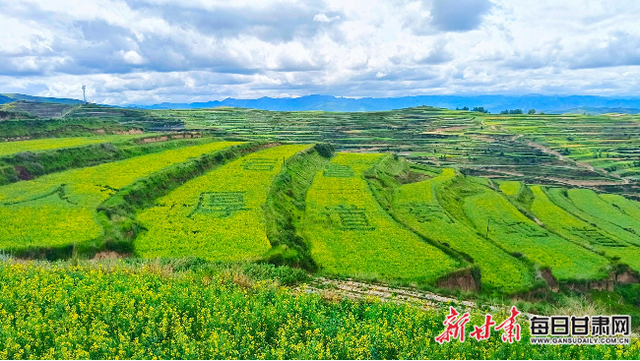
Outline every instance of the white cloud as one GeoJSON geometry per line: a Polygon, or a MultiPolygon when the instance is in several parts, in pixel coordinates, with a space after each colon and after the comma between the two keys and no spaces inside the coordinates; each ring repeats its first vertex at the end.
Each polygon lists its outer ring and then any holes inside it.
{"type": "Polygon", "coordinates": [[[126,52],[122,50],[121,49],[120,54],[126,63],[137,65],[141,65],[145,63],[146,63],[146,59],[136,52],[137,51],[131,50],[126,52]]]}
{"type": "Polygon", "coordinates": [[[351,0],[271,0],[267,1],[107,0],[94,1],[30,0],[19,1],[0,0],[0,92],[29,92],[34,94],[78,97],[78,86],[85,82],[91,87],[94,101],[121,104],[129,102],[148,103],[163,101],[202,101],[232,97],[299,95],[318,93],[346,96],[389,96],[449,93],[566,93],[640,96],[640,31],[636,17],[640,10],[640,2],[587,0],[542,0],[531,2],[512,0],[351,0]]]}
{"type": "Polygon", "coordinates": [[[337,15],[331,18],[326,15],[327,14],[321,13],[314,15],[313,21],[316,22],[329,23],[338,20],[340,20],[340,16],[337,15]]]}

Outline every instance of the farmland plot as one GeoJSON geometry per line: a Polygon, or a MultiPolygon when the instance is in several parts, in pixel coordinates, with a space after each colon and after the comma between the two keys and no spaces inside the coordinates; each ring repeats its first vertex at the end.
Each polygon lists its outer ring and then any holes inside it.
{"type": "MultiPolygon", "coordinates": [[[[635,235],[640,235],[640,221],[633,217],[622,211],[620,207],[612,204],[600,197],[594,191],[585,189],[571,189],[567,191],[568,197],[580,210],[592,216],[612,223],[635,235]]],[[[635,209],[633,206],[630,207],[625,203],[627,210],[635,209]]],[[[639,212],[635,212],[636,217],[639,212]]],[[[640,247],[640,242],[636,243],[640,247]]]]}
{"type": "Polygon", "coordinates": [[[640,237],[632,232],[608,221],[585,212],[577,207],[568,197],[568,190],[561,188],[549,188],[547,192],[550,200],[564,210],[574,215],[595,227],[605,231],[610,234],[630,244],[640,244],[640,237]]]}
{"type": "Polygon", "coordinates": [[[16,183],[0,187],[0,217],[3,221],[3,225],[0,229],[0,249],[20,249],[34,247],[52,247],[63,246],[92,240],[100,235],[101,229],[96,220],[96,207],[118,189],[174,163],[179,163],[206,153],[214,152],[237,143],[229,142],[214,142],[206,144],[170,150],[160,153],[136,157],[121,161],[47,175],[33,180],[16,183]]]}
{"type": "Polygon", "coordinates": [[[484,233],[492,240],[508,252],[521,255],[543,267],[549,267],[556,278],[563,281],[586,279],[598,279],[607,276],[602,272],[608,263],[606,259],[584,248],[564,239],[546,230],[525,216],[503,196],[489,189],[464,199],[463,204],[464,213],[474,223],[477,230],[484,233]]]}
{"type": "Polygon", "coordinates": [[[135,250],[137,254],[146,257],[154,257],[197,256],[211,260],[239,260],[254,259],[261,256],[271,248],[266,232],[262,206],[266,199],[270,184],[283,167],[283,160],[309,147],[308,145],[284,145],[278,147],[262,150],[222,166],[186,183],[166,196],[157,200],[156,205],[139,214],[137,219],[148,229],[135,240],[135,250]]]}
{"type": "Polygon", "coordinates": [[[31,152],[79,146],[106,142],[127,140],[141,137],[144,135],[137,134],[135,135],[116,135],[89,137],[57,138],[30,140],[11,142],[0,142],[0,156],[4,156],[22,152],[30,151],[31,152]]]}
{"type": "Polygon", "coordinates": [[[365,278],[397,279],[421,282],[432,282],[456,269],[458,265],[456,261],[437,248],[425,242],[415,234],[397,224],[378,204],[374,198],[362,173],[377,163],[383,155],[377,154],[357,154],[339,153],[325,170],[317,173],[313,184],[307,195],[307,207],[303,222],[302,233],[310,245],[312,257],[325,272],[347,276],[357,276],[365,278]]]}
{"type": "Polygon", "coordinates": [[[598,228],[561,208],[552,202],[544,191],[540,186],[532,186],[531,190],[535,196],[531,209],[535,216],[551,230],[564,238],[586,246],[601,252],[610,257],[619,257],[621,261],[636,270],[640,270],[640,248],[636,247],[620,238],[603,230],[598,228]]]}
{"type": "Polygon", "coordinates": [[[416,183],[404,185],[397,190],[394,197],[394,207],[396,214],[406,225],[428,238],[437,241],[471,257],[474,263],[479,265],[481,270],[481,281],[484,287],[499,290],[505,293],[511,293],[527,289],[532,283],[532,277],[526,265],[494,245],[488,240],[481,237],[472,229],[450,215],[440,204],[436,194],[455,174],[454,169],[445,169],[442,175],[431,179],[416,183]]]}

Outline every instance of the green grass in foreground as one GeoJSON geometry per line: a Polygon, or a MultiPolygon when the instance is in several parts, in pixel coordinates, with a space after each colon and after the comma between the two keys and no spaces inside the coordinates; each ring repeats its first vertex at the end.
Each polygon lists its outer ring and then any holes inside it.
{"type": "MultiPolygon", "coordinates": [[[[442,330],[445,311],[424,310],[415,306],[375,301],[325,300],[322,296],[295,292],[266,279],[274,276],[284,281],[292,277],[296,280],[295,270],[285,271],[264,264],[222,269],[204,267],[191,271],[163,265],[159,262],[138,265],[109,262],[107,266],[88,262],[74,267],[67,263],[49,264],[21,264],[0,260],[0,359],[363,359],[640,359],[640,343],[636,337],[629,346],[532,346],[529,342],[528,325],[523,316],[519,321],[522,327],[522,340],[513,344],[501,342],[499,333],[493,331],[490,340],[479,342],[469,338],[463,343],[438,344],[433,340],[442,330]]],[[[474,314],[466,330],[483,323],[484,314],[474,314]]],[[[496,321],[504,319],[505,313],[493,312],[496,321]]]]}

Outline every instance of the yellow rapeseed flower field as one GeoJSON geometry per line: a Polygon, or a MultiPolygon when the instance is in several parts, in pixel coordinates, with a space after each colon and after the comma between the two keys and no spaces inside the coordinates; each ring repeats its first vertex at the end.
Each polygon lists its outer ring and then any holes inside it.
{"type": "Polygon", "coordinates": [[[425,242],[416,235],[398,224],[382,209],[374,198],[362,173],[376,164],[383,155],[379,154],[361,154],[339,153],[325,170],[317,174],[307,196],[307,205],[302,230],[305,238],[309,241],[313,258],[325,272],[347,276],[357,276],[365,278],[395,279],[422,282],[430,282],[449,273],[457,268],[456,261],[437,248],[425,242]]]}
{"type": "MultiPolygon", "coordinates": [[[[114,135],[90,137],[55,138],[30,140],[10,142],[0,142],[0,156],[4,156],[22,152],[30,151],[31,152],[55,149],[73,147],[92,144],[126,140],[139,138],[143,135],[135,134],[137,135],[114,135]]],[[[148,136],[150,134],[145,134],[144,136],[148,136]]]]}
{"type": "Polygon", "coordinates": [[[212,260],[240,260],[257,258],[269,250],[271,246],[267,237],[262,207],[274,176],[280,172],[284,160],[309,147],[308,145],[285,145],[262,150],[215,169],[202,176],[189,181],[166,196],[157,200],[157,205],[139,214],[138,219],[148,231],[140,235],[135,242],[135,251],[138,255],[146,257],[167,256],[197,256],[212,260]]]}
{"type": "MultiPolygon", "coordinates": [[[[441,332],[447,309],[422,309],[417,305],[396,304],[392,302],[343,300],[339,302],[324,301],[321,296],[275,286],[270,282],[258,281],[249,287],[238,286],[214,270],[206,278],[200,273],[187,271],[179,274],[165,274],[150,266],[133,266],[123,262],[106,266],[92,263],[73,266],[62,264],[17,264],[0,261],[0,359],[596,359],[640,359],[640,342],[634,336],[629,346],[605,346],[531,345],[526,316],[518,320],[522,327],[522,341],[511,344],[502,342],[500,333],[493,331],[490,339],[480,342],[470,339],[440,345],[433,339],[441,332]]],[[[466,331],[484,322],[484,312],[473,311],[466,331]]],[[[506,317],[506,312],[491,312],[498,321],[506,317]]]]}
{"type": "Polygon", "coordinates": [[[51,174],[28,181],[14,183],[0,187],[0,217],[3,221],[3,225],[0,229],[0,249],[20,249],[26,247],[51,247],[68,245],[92,240],[100,235],[101,229],[96,220],[96,207],[118,189],[132,183],[137,179],[156,172],[169,165],[185,161],[190,158],[213,152],[238,143],[230,142],[212,142],[206,144],[169,150],[159,153],[141,156],[106,164],[51,174]]]}

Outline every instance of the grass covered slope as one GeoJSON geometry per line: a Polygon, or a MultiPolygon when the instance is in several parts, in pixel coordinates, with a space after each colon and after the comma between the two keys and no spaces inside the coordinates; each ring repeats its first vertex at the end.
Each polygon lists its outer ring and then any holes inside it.
{"type": "Polygon", "coordinates": [[[453,271],[460,266],[458,262],[439,249],[425,242],[416,235],[398,224],[379,206],[363,176],[364,171],[374,166],[384,156],[380,154],[359,154],[339,153],[328,166],[316,175],[312,186],[307,195],[307,203],[302,230],[304,237],[310,245],[313,258],[325,273],[371,279],[400,280],[422,283],[431,283],[453,271]]]}
{"type": "Polygon", "coordinates": [[[255,259],[265,254],[272,247],[267,237],[262,207],[266,200],[268,190],[274,177],[280,172],[284,160],[309,147],[309,145],[284,145],[259,151],[227,164],[191,180],[167,195],[157,200],[156,205],[140,213],[137,220],[148,230],[137,237],[134,244],[136,254],[145,257],[169,256],[173,257],[194,255],[211,260],[238,260],[255,259]]]}
{"type": "Polygon", "coordinates": [[[451,216],[439,202],[437,195],[455,175],[455,170],[445,168],[440,176],[415,183],[403,185],[396,189],[393,199],[393,209],[395,216],[409,227],[427,238],[441,243],[471,257],[474,264],[480,266],[482,289],[507,294],[528,290],[532,285],[532,276],[527,266],[486,239],[478,235],[475,230],[451,216]]]}
{"type": "Polygon", "coordinates": [[[295,155],[287,160],[286,165],[275,178],[270,188],[264,208],[265,222],[267,229],[267,235],[273,248],[267,257],[270,263],[277,264],[285,264],[297,267],[302,267],[310,271],[315,271],[317,267],[311,256],[308,245],[300,233],[300,229],[306,206],[306,199],[307,193],[313,182],[315,175],[329,163],[333,153],[333,147],[327,144],[316,144],[314,147],[295,155]]]}
{"type": "MultiPolygon", "coordinates": [[[[519,316],[518,321],[522,328],[522,341],[511,344],[502,342],[498,332],[492,332],[490,340],[478,342],[469,338],[463,343],[455,341],[441,345],[433,339],[444,330],[445,310],[424,310],[412,305],[401,305],[390,302],[324,301],[321,296],[294,292],[267,279],[284,273],[269,266],[255,266],[251,272],[207,267],[182,271],[158,263],[135,265],[124,263],[106,265],[84,262],[77,266],[62,264],[16,264],[4,261],[0,266],[0,359],[595,359],[640,359],[640,344],[635,337],[630,346],[547,346],[530,345],[527,318],[519,316]]],[[[484,322],[484,313],[473,312],[467,330],[484,322]]],[[[492,312],[497,323],[506,318],[505,312],[492,312]]]]}
{"type": "Polygon", "coordinates": [[[0,216],[3,220],[3,226],[0,230],[0,249],[13,251],[34,248],[65,246],[89,241],[99,236],[102,231],[96,219],[96,207],[118,189],[174,163],[183,162],[190,158],[217,151],[237,143],[229,142],[212,142],[206,144],[169,150],[161,153],[151,154],[111,163],[52,174],[29,181],[10,184],[0,187],[0,216]]]}

